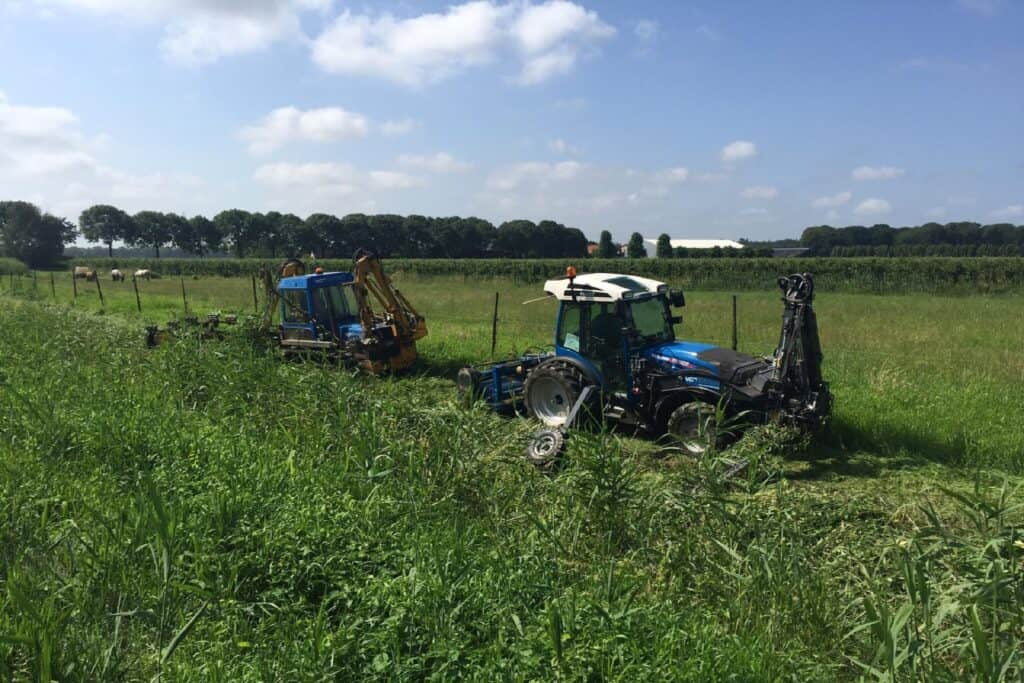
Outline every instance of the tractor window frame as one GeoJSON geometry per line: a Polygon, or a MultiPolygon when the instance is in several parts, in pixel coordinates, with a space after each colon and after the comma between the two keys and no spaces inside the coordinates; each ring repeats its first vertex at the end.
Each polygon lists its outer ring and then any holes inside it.
{"type": "Polygon", "coordinates": [[[305,325],[309,323],[310,318],[309,314],[307,294],[305,290],[301,289],[285,289],[281,292],[282,304],[282,323],[287,324],[296,324],[305,325]]]}
{"type": "Polygon", "coordinates": [[[586,318],[589,313],[589,305],[578,302],[563,302],[559,317],[559,324],[556,339],[556,344],[561,347],[577,353],[583,353],[585,333],[586,318]],[[572,339],[570,339],[570,325],[575,330],[571,335],[572,339]],[[575,321],[570,320],[574,314],[575,321]]]}

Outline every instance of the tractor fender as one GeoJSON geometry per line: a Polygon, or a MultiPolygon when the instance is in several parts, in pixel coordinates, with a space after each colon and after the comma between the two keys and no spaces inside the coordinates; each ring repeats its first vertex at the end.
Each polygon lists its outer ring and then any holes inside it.
{"type": "Polygon", "coordinates": [[[529,373],[541,368],[547,368],[567,365],[579,371],[582,376],[589,382],[600,387],[600,383],[591,370],[578,360],[569,356],[552,356],[533,367],[527,372],[529,373]]]}
{"type": "Polygon", "coordinates": [[[715,405],[721,400],[721,394],[706,388],[698,387],[683,386],[677,389],[665,392],[655,405],[653,413],[653,423],[657,426],[659,431],[663,431],[672,412],[682,404],[694,401],[699,401],[715,405]]]}

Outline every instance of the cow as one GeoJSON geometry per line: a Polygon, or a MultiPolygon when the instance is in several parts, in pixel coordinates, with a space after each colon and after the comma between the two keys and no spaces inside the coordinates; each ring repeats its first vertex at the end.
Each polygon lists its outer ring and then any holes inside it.
{"type": "Polygon", "coordinates": [[[153,276],[152,271],[148,269],[139,269],[134,272],[133,276],[133,280],[141,279],[150,280],[153,276]]]}
{"type": "Polygon", "coordinates": [[[123,282],[125,279],[125,275],[121,270],[117,269],[112,269],[110,272],[112,280],[115,282],[123,282]]]}
{"type": "Polygon", "coordinates": [[[73,273],[75,279],[84,279],[88,281],[94,281],[96,278],[96,274],[95,270],[89,267],[81,266],[76,266],[73,273]]]}

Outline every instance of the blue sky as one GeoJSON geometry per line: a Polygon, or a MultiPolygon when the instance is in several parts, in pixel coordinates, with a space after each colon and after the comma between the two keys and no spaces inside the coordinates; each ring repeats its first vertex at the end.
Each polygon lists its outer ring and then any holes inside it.
{"type": "Polygon", "coordinates": [[[553,219],[582,229],[593,238],[605,227],[624,240],[634,229],[648,236],[760,238],[795,236],[808,224],[906,224],[956,220],[1024,222],[1024,3],[1008,0],[934,0],[927,2],[570,2],[566,0],[354,3],[332,0],[0,0],[0,198],[26,199],[71,218],[91,203],[211,215],[222,209],[351,212],[481,216],[496,222],[512,218],[553,219]]]}

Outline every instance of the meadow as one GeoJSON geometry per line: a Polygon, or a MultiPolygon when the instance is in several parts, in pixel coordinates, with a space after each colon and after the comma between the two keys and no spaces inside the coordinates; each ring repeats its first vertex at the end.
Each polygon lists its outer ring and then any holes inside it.
{"type": "MultiPolygon", "coordinates": [[[[494,291],[501,292],[498,358],[552,342],[554,303],[521,304],[542,294],[536,282],[399,272],[394,279],[429,322],[419,370],[411,376],[379,379],[316,364],[284,363],[239,332],[218,343],[189,338],[147,351],[141,328],[183,316],[182,282],[191,313],[254,311],[250,279],[234,277],[168,278],[140,283],[141,314],[131,284],[102,281],[103,306],[93,283],[81,283],[75,299],[66,273],[50,290],[48,274],[0,280],[0,677],[5,679],[136,680],[159,675],[169,680],[503,679],[508,680],[830,680],[839,679],[1018,680],[1024,677],[1024,544],[1021,476],[1024,472],[1024,320],[1021,296],[873,295],[820,290],[817,305],[827,377],[838,400],[829,430],[811,441],[771,427],[753,431],[724,453],[693,460],[662,444],[605,431],[574,433],[563,470],[551,478],[532,469],[519,454],[533,425],[457,402],[451,377],[461,364],[488,360],[494,291]],[[743,455],[752,463],[739,478],[722,481],[723,463],[743,455]]],[[[776,342],[782,308],[771,280],[740,295],[739,350],[768,354],[776,342]]],[[[731,291],[690,290],[679,337],[729,344],[731,291]]]]}

